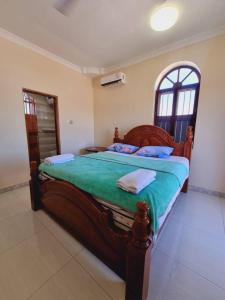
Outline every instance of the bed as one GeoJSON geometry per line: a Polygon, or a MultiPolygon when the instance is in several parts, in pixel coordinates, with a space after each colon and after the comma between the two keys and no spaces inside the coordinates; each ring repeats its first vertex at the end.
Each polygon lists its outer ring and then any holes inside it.
{"type": "MultiPolygon", "coordinates": [[[[52,217],[64,227],[77,239],[120,276],[126,283],[126,300],[147,300],[148,291],[151,251],[154,241],[159,233],[180,191],[187,192],[188,186],[188,176],[182,175],[176,189],[168,189],[163,183],[164,173],[168,173],[171,178],[175,178],[171,165],[180,165],[190,162],[193,136],[191,127],[187,129],[186,141],[182,143],[175,143],[173,138],[161,128],[149,125],[144,125],[132,128],[123,139],[119,138],[118,128],[115,129],[114,142],[118,142],[138,146],[156,145],[161,146],[169,146],[174,148],[172,160],[169,164],[169,169],[162,173],[163,163],[156,160],[154,162],[134,157],[122,156],[111,153],[93,154],[75,159],[75,169],[81,168],[73,182],[65,170],[67,177],[62,177],[48,168],[40,175],[39,167],[36,162],[31,162],[31,175],[30,186],[32,207],[34,210],[43,209],[49,213],[52,217]],[[102,198],[101,179],[104,187],[107,183],[107,174],[113,174],[115,180],[123,172],[144,166],[151,168],[152,164],[158,168],[159,180],[155,184],[155,192],[162,190],[161,197],[167,199],[165,203],[166,207],[165,212],[157,215],[158,206],[154,207],[153,197],[148,198],[147,192],[141,193],[132,198],[127,208],[125,200],[128,193],[113,189],[108,192],[106,188],[102,198]],[[87,168],[94,169],[97,163],[106,176],[94,178],[87,168]],[[117,171],[110,173],[110,167],[117,171]],[[111,202],[113,196],[117,202],[111,202]],[[180,158],[183,162],[177,162],[180,158]]],[[[72,171],[74,166],[70,165],[72,171]]],[[[154,188],[153,183],[151,192],[154,188]]]]}

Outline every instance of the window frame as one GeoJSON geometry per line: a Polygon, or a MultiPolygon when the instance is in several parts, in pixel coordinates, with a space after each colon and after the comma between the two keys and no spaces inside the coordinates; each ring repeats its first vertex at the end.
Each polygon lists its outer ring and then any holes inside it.
{"type": "Polygon", "coordinates": [[[157,125],[160,120],[167,120],[171,122],[170,130],[165,129],[173,136],[175,135],[175,130],[176,120],[190,120],[191,126],[193,126],[193,132],[194,134],[197,115],[198,105],[201,80],[201,75],[197,68],[189,65],[181,65],[171,69],[165,73],[158,84],[155,94],[155,98],[154,119],[154,125],[157,125]],[[179,115],[176,114],[178,101],[178,96],[180,91],[185,90],[189,90],[187,89],[195,90],[194,106],[193,110],[193,114],[179,115]],[[159,116],[158,114],[159,106],[159,102],[162,95],[168,93],[173,93],[172,116],[159,116]],[[198,79],[198,83],[190,84],[182,86],[182,82],[191,74],[193,72],[197,75],[198,79]],[[179,80],[180,69],[184,68],[189,68],[191,71],[184,78],[180,83],[179,80]],[[162,81],[166,78],[173,83],[173,87],[165,89],[160,89],[162,81]],[[171,73],[176,70],[178,70],[178,81],[175,83],[167,77],[171,73]]]}

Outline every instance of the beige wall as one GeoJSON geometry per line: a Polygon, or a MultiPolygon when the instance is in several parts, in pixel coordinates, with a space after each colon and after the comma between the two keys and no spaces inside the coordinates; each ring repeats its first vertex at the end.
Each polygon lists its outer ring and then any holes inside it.
{"type": "Polygon", "coordinates": [[[81,74],[58,63],[52,61],[30,50],[0,38],[0,188],[12,185],[26,181],[29,177],[29,170],[27,146],[22,93],[23,87],[47,93],[53,94],[58,96],[59,104],[59,117],[61,144],[62,152],[71,152],[76,153],[82,148],[93,143],[93,93],[91,80],[81,74]],[[74,125],[68,125],[68,120],[74,120],[74,125]]]}
{"type": "MultiPolygon", "coordinates": [[[[94,92],[95,144],[104,145],[111,143],[115,124],[119,126],[123,134],[134,126],[142,124],[152,124],[153,120],[154,94],[154,86],[157,78],[161,71],[169,65],[179,61],[191,61],[199,66],[202,76],[196,132],[196,137],[193,154],[191,184],[217,191],[225,192],[225,73],[225,35],[213,39],[166,54],[126,68],[121,69],[127,76],[127,85],[118,87],[105,88],[99,87],[99,77],[93,81],[94,92]]],[[[0,188],[26,181],[29,177],[29,171],[26,134],[23,108],[22,87],[57,95],[59,99],[59,117],[62,152],[78,152],[82,148],[93,143],[93,100],[91,80],[77,72],[65,67],[27,49],[0,38],[0,153],[0,188]],[[68,124],[68,120],[74,120],[73,126],[68,124]]]]}
{"type": "Polygon", "coordinates": [[[96,78],[93,83],[94,91],[95,141],[96,145],[106,145],[112,142],[114,124],[117,124],[123,133],[137,125],[153,123],[154,93],[154,88],[158,75],[169,65],[179,61],[190,61],[196,64],[200,69],[202,76],[195,140],[191,170],[191,184],[201,187],[216,191],[225,192],[225,36],[221,36],[216,38],[174,51],[119,70],[127,74],[127,85],[116,87],[104,88],[99,85],[99,78],[96,78]]]}

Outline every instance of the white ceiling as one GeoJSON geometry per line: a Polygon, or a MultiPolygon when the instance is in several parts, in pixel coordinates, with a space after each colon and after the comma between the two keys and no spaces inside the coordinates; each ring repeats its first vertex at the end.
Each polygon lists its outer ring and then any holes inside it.
{"type": "Polygon", "coordinates": [[[172,3],[177,5],[180,11],[180,16],[176,25],[168,31],[162,32],[156,32],[152,31],[149,25],[149,17],[154,9],[165,1],[159,0],[75,0],[69,15],[65,16],[58,12],[54,7],[57,0],[0,0],[0,27],[19,36],[28,41],[64,59],[73,64],[86,67],[108,68],[117,65],[123,64],[135,58],[154,53],[179,41],[184,40],[188,40],[209,32],[213,33],[225,29],[225,0],[177,0],[172,1],[168,0],[167,3],[172,3]]]}

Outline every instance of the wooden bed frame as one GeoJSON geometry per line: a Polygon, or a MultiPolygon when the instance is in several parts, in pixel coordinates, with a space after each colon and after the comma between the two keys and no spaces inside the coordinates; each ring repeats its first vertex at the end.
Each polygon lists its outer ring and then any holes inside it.
{"type": "MultiPolygon", "coordinates": [[[[36,162],[31,162],[31,175],[30,186],[32,209],[37,210],[41,208],[48,212],[52,217],[64,227],[87,248],[92,252],[121,277],[126,281],[126,300],[147,300],[150,268],[150,259],[153,240],[152,241],[151,221],[147,215],[148,208],[147,204],[143,202],[137,202],[137,211],[131,231],[126,231],[119,228],[114,225],[111,211],[102,207],[91,195],[79,189],[70,183],[60,180],[49,180],[42,182],[39,179],[38,166],[36,162]]],[[[115,133],[114,142],[120,142],[140,146],[155,145],[166,146],[170,146],[174,148],[173,155],[184,156],[190,160],[191,156],[193,134],[191,126],[188,129],[185,143],[175,143],[173,138],[164,130],[158,127],[148,125],[144,125],[132,129],[123,139],[119,138],[118,128],[115,128],[115,133]]],[[[182,189],[183,192],[187,192],[188,184],[188,178],[182,189]]]]}

